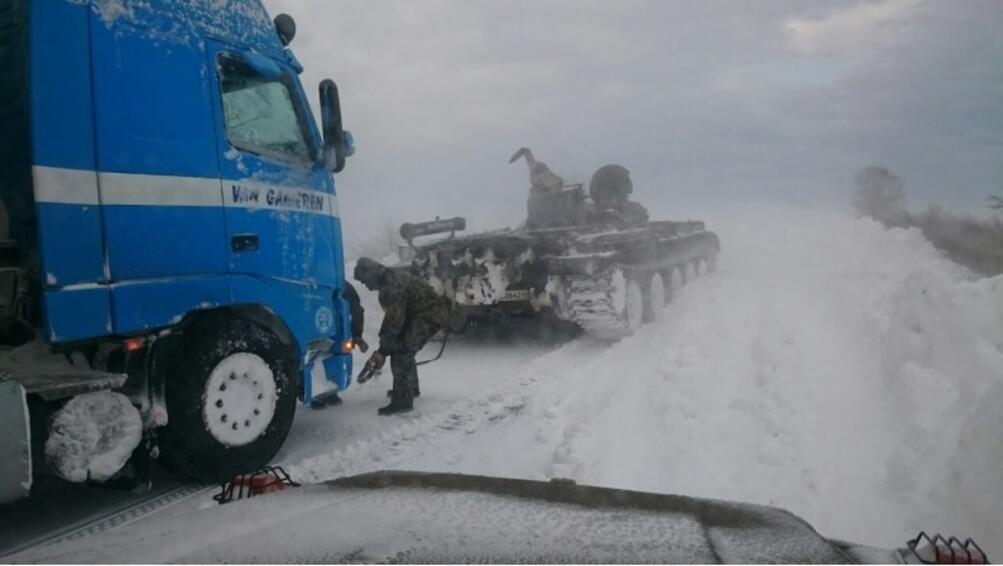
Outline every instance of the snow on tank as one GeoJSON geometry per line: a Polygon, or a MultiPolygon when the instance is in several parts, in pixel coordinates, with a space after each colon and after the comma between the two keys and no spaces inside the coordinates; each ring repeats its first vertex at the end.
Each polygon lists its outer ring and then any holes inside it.
{"type": "MultiPolygon", "coordinates": [[[[528,159],[531,187],[528,198],[526,223],[516,229],[505,229],[457,237],[456,232],[466,227],[463,218],[402,225],[401,234],[410,246],[409,262],[399,265],[422,278],[461,306],[461,325],[494,323],[517,317],[552,316],[577,325],[596,337],[616,339],[632,333],[643,323],[657,319],[676,290],[694,276],[714,268],[720,246],[718,237],[699,221],[651,221],[645,207],[629,199],[634,188],[626,167],[613,164],[601,167],[593,176],[587,192],[582,184],[557,186],[554,175],[540,162],[528,159]],[[449,236],[429,243],[415,244],[417,238],[449,232],[449,236]]],[[[532,155],[525,147],[515,157],[532,155]]]]}

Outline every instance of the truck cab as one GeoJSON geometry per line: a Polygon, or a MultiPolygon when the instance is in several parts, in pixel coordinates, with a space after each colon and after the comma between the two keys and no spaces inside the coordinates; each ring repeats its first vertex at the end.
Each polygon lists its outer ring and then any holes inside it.
{"type": "MultiPolygon", "coordinates": [[[[309,405],[348,387],[351,377],[351,340],[348,305],[343,297],[344,267],[339,206],[334,178],[353,151],[351,136],[342,129],[338,89],[330,79],[320,84],[321,125],[316,122],[299,77],[302,67],[288,47],[296,26],[286,14],[272,20],[259,0],[13,0],[0,9],[0,58],[6,77],[0,88],[0,222],[0,372],[9,398],[23,397],[44,407],[53,423],[119,411],[118,429],[138,418],[144,434],[116,445],[115,430],[102,430],[120,460],[146,449],[174,468],[202,480],[214,481],[263,466],[276,453],[288,432],[298,400],[309,405]]],[[[57,475],[77,481],[103,481],[117,474],[87,458],[64,461],[78,446],[66,427],[45,432],[44,451],[57,475]]]]}

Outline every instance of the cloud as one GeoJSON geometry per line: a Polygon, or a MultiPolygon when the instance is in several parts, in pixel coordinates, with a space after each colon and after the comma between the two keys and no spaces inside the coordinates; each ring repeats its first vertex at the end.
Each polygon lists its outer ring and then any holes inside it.
{"type": "Polygon", "coordinates": [[[896,25],[906,21],[923,0],[880,0],[862,2],[852,6],[835,10],[823,17],[812,19],[793,18],[787,21],[784,27],[790,36],[794,49],[806,55],[824,55],[854,53],[859,53],[882,43],[890,41],[896,32],[902,31],[906,27],[896,25]]]}
{"type": "Polygon", "coordinates": [[[1003,125],[1002,13],[996,0],[949,3],[888,1],[853,5],[827,0],[809,5],[797,0],[666,2],[662,1],[518,0],[502,4],[481,0],[342,0],[338,1],[264,0],[272,15],[286,10],[298,20],[299,33],[292,47],[307,69],[301,78],[313,99],[319,79],[331,77],[339,82],[347,127],[354,132],[359,149],[337,181],[347,232],[363,232],[386,217],[401,221],[465,214],[474,230],[516,224],[525,216],[526,168],[506,163],[514,150],[527,145],[564,179],[586,180],[601,165],[620,162],[632,172],[636,197],[663,217],[687,216],[697,206],[765,201],[828,202],[848,207],[854,171],[868,163],[881,162],[903,178],[912,203],[938,201],[948,206],[981,206],[988,188],[1000,186],[1003,125]],[[791,49],[800,33],[803,49],[791,49]]]}

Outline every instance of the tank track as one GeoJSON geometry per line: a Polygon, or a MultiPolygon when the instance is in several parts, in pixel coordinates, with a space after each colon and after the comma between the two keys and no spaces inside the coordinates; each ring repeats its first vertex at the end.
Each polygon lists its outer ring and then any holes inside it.
{"type": "Polygon", "coordinates": [[[568,307],[566,313],[567,318],[582,327],[588,334],[607,339],[618,339],[630,334],[634,328],[625,313],[623,305],[626,299],[618,297],[619,293],[626,293],[625,289],[618,289],[615,280],[617,273],[629,278],[632,271],[622,268],[612,268],[597,276],[579,275],[567,277],[565,284],[565,295],[568,307]]]}
{"type": "MultiPolygon", "coordinates": [[[[604,339],[617,340],[631,334],[639,325],[639,321],[631,321],[625,311],[627,280],[645,281],[650,294],[650,279],[654,273],[661,272],[663,277],[672,277],[666,270],[673,270],[690,264],[694,260],[684,261],[663,261],[629,265],[618,264],[597,275],[573,275],[565,277],[564,296],[567,306],[561,317],[577,324],[588,334],[604,339]],[[618,275],[624,279],[619,289],[616,282],[618,275]]],[[[705,270],[713,270],[717,254],[711,254],[703,258],[705,270]]],[[[681,284],[687,284],[685,272],[681,284]]],[[[641,313],[635,313],[639,317],[643,317],[644,306],[641,313]]]]}

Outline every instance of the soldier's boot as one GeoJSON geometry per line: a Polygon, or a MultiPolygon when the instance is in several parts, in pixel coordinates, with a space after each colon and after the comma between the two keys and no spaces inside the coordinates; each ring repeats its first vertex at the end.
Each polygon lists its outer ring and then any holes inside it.
{"type": "Polygon", "coordinates": [[[344,402],[336,392],[315,400],[311,403],[310,408],[318,410],[331,406],[341,405],[344,402]]]}
{"type": "MultiPolygon", "coordinates": [[[[420,389],[418,389],[416,385],[412,390],[412,398],[416,398],[421,396],[420,389]]],[[[389,389],[388,391],[387,389],[387,397],[392,399],[393,395],[393,389],[389,389]]]]}
{"type": "Polygon", "coordinates": [[[413,400],[410,398],[402,396],[393,396],[389,404],[378,409],[378,414],[381,416],[389,416],[397,414],[401,414],[409,412],[413,410],[413,400]]]}
{"type": "MultiPolygon", "coordinates": [[[[405,386],[410,390],[411,398],[415,398],[420,397],[421,394],[416,373],[416,368],[411,367],[407,373],[408,374],[405,380],[406,384],[405,386]]],[[[388,398],[393,396],[393,389],[387,391],[388,398]]],[[[394,387],[397,387],[396,383],[394,387]]]]}
{"type": "Polygon", "coordinates": [[[386,416],[408,412],[412,410],[413,406],[413,399],[409,385],[410,362],[414,358],[409,358],[405,355],[391,356],[391,368],[393,375],[393,388],[391,391],[391,400],[389,404],[379,409],[378,414],[382,416],[386,416]]]}

